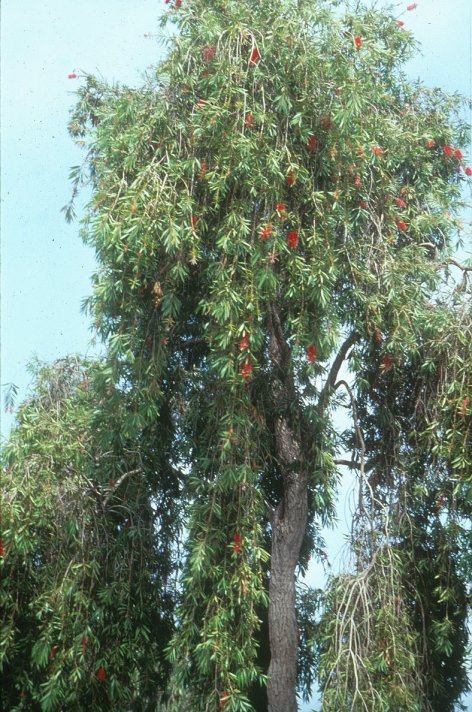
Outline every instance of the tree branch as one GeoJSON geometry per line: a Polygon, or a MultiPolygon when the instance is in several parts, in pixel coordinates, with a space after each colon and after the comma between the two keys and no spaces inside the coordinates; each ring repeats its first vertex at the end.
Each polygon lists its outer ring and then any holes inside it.
{"type": "Polygon", "coordinates": [[[341,346],[339,351],[333,362],[326,381],[321,391],[318,404],[318,411],[320,416],[323,415],[328,403],[331,394],[334,388],[339,371],[346,357],[349,350],[358,339],[361,336],[356,332],[352,332],[341,346]]]}

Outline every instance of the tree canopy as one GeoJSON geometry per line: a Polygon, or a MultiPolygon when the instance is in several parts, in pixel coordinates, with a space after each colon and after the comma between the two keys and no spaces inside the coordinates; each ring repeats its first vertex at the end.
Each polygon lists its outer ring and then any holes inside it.
{"type": "Polygon", "coordinates": [[[422,711],[451,710],[468,684],[465,670],[467,587],[471,579],[471,331],[469,266],[454,254],[461,237],[462,187],[472,174],[463,157],[467,128],[461,118],[461,99],[410,81],[401,69],[417,46],[392,11],[334,1],[174,0],[163,20],[175,28],[167,35],[168,53],[139,89],[110,85],[86,75],[70,125],[71,134],[86,150],[85,166],[72,170],[74,196],[85,181],[93,189],[82,233],[98,258],[92,294],[86,306],[108,351],[100,364],[67,361],[39,373],[35,394],[20,410],[18,425],[4,451],[9,493],[2,563],[14,573],[4,587],[7,623],[1,655],[14,674],[8,694],[12,710],[33,699],[40,710],[59,709],[265,710],[291,712],[297,709],[297,690],[308,698],[315,676],[321,681],[323,710],[422,711]],[[333,521],[342,462],[358,475],[358,496],[350,540],[352,568],[330,578],[325,592],[304,591],[295,582],[306,572],[310,555],[322,556],[321,525],[333,521]],[[339,425],[340,408],[350,417],[339,425]]]}

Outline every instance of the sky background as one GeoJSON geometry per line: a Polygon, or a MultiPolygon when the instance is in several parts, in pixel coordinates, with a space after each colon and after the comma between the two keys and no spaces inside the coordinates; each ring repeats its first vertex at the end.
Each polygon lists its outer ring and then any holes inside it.
{"type": "MultiPolygon", "coordinates": [[[[74,92],[81,81],[66,78],[72,72],[99,73],[105,80],[137,85],[144,70],[163,56],[156,40],[157,19],[165,7],[162,0],[95,0],[4,0],[1,4],[1,281],[1,384],[14,383],[20,387],[19,400],[24,398],[30,378],[25,367],[34,356],[48,362],[72,353],[91,354],[89,320],[80,313],[81,302],[90,292],[90,275],[94,266],[93,254],[80,242],[78,222],[67,225],[60,210],[70,198],[69,169],[82,161],[82,154],[66,133],[69,113],[74,104],[74,92]]],[[[472,96],[472,0],[419,0],[416,11],[404,12],[407,1],[395,5],[406,27],[421,42],[422,52],[407,68],[411,78],[420,77],[426,84],[472,96]]],[[[341,529],[346,530],[353,483],[345,476],[340,514],[341,529]]],[[[342,555],[336,555],[343,538],[339,530],[326,534],[333,560],[339,564],[342,555]]],[[[7,433],[13,417],[2,409],[2,432],[7,433]]],[[[319,584],[322,571],[314,566],[311,580],[319,584]]],[[[463,150],[472,165],[471,144],[463,150]]]]}

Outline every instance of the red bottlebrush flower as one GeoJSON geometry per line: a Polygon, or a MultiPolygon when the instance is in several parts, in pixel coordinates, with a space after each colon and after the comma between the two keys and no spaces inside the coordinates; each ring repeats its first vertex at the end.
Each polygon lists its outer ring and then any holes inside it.
{"type": "Polygon", "coordinates": [[[432,139],[428,139],[426,142],[426,147],[429,148],[433,148],[436,146],[436,142],[432,139]]]}
{"type": "Polygon", "coordinates": [[[0,557],[3,557],[5,554],[5,550],[6,552],[5,546],[3,541],[0,541],[0,557]]]}
{"type": "Polygon", "coordinates": [[[201,109],[204,108],[206,102],[204,100],[200,99],[197,103],[197,109],[201,109]]]}
{"type": "Polygon", "coordinates": [[[459,415],[464,418],[467,414],[467,412],[471,403],[471,398],[467,396],[462,400],[459,410],[459,415]]]}
{"type": "Polygon", "coordinates": [[[359,49],[362,47],[363,43],[362,37],[361,36],[357,36],[354,38],[354,42],[357,49],[359,49]]]}
{"type": "Polygon", "coordinates": [[[229,697],[230,696],[226,693],[220,697],[220,706],[221,710],[224,710],[226,707],[229,697]]]}
{"type": "Polygon", "coordinates": [[[240,376],[247,381],[251,378],[253,373],[253,369],[252,364],[250,358],[247,358],[243,364],[241,365],[240,372],[240,376]]]}
{"type": "Polygon", "coordinates": [[[443,150],[444,154],[448,157],[450,157],[454,155],[454,151],[450,145],[445,145],[443,148],[443,150]]]}
{"type": "Polygon", "coordinates": [[[281,215],[285,214],[286,210],[286,205],[282,203],[278,203],[275,207],[277,212],[279,213],[279,217],[281,217],[281,215]]]}
{"type": "Polygon", "coordinates": [[[316,347],[312,344],[307,347],[306,352],[307,358],[309,363],[312,364],[316,362],[317,358],[317,351],[316,347]]]}
{"type": "Polygon", "coordinates": [[[56,645],[54,646],[52,646],[51,649],[49,657],[50,660],[53,660],[56,656],[59,649],[60,648],[56,645]]]}
{"type": "Polygon", "coordinates": [[[175,9],[179,9],[181,7],[182,1],[183,0],[175,0],[175,4],[174,7],[175,9]]]}
{"type": "Polygon", "coordinates": [[[374,340],[377,345],[381,345],[383,341],[383,335],[379,328],[375,328],[373,336],[374,340]]]}
{"type": "Polygon", "coordinates": [[[313,135],[312,135],[308,137],[307,147],[309,151],[314,151],[317,149],[318,141],[317,137],[313,135]]]}
{"type": "Polygon", "coordinates": [[[407,224],[402,220],[398,220],[397,223],[398,228],[403,231],[406,231],[407,229],[407,224]]]}
{"type": "Polygon", "coordinates": [[[465,170],[465,174],[470,177],[471,175],[472,177],[472,168],[470,167],[466,167],[465,170]]]}
{"type": "Polygon", "coordinates": [[[108,482],[109,487],[112,489],[114,488],[116,484],[116,480],[112,479],[109,479],[108,482]]]}
{"type": "Polygon", "coordinates": [[[295,173],[294,175],[293,171],[290,171],[287,176],[286,181],[289,187],[293,186],[296,180],[295,173]]]}
{"type": "Polygon", "coordinates": [[[248,335],[244,334],[239,343],[239,350],[242,351],[248,350],[250,345],[250,340],[248,335]]]}
{"type": "Polygon", "coordinates": [[[373,153],[377,156],[383,156],[383,149],[377,146],[373,146],[372,149],[373,153]]]}
{"type": "Polygon", "coordinates": [[[199,217],[194,215],[192,215],[191,218],[191,222],[192,228],[196,228],[196,225],[197,227],[199,221],[199,217]]]}
{"type": "Polygon", "coordinates": [[[203,179],[204,178],[207,171],[207,166],[206,162],[201,162],[201,167],[198,175],[199,179],[203,179]]]}
{"type": "Polygon", "coordinates": [[[271,235],[273,231],[273,226],[270,224],[264,227],[261,232],[260,235],[262,239],[267,240],[271,235]]]}
{"type": "Polygon", "coordinates": [[[392,356],[388,354],[387,354],[383,357],[382,362],[382,368],[384,372],[385,372],[389,371],[392,367],[394,362],[394,360],[392,356]]]}
{"type": "Polygon", "coordinates": [[[260,60],[260,55],[259,51],[257,47],[256,47],[252,50],[249,62],[249,66],[253,66],[257,65],[260,60]]]}
{"type": "Polygon", "coordinates": [[[240,554],[241,552],[242,538],[241,534],[237,533],[233,536],[233,549],[234,553],[240,554]]]}
{"type": "Polygon", "coordinates": [[[396,23],[397,26],[400,27],[404,27],[405,23],[403,21],[397,20],[396,23]]]}
{"type": "Polygon", "coordinates": [[[365,201],[359,201],[359,207],[362,209],[367,209],[368,207],[368,203],[365,201]]]}
{"type": "Polygon", "coordinates": [[[401,198],[397,197],[396,199],[395,197],[395,202],[399,208],[407,208],[407,204],[401,198]]]}
{"type": "Polygon", "coordinates": [[[458,149],[454,151],[454,155],[456,159],[460,161],[461,160],[463,159],[463,155],[461,151],[458,149]]]}
{"type": "Polygon", "coordinates": [[[216,47],[214,46],[208,46],[204,48],[202,52],[202,56],[204,61],[209,62],[213,60],[216,54],[216,47]]]}
{"type": "Polygon", "coordinates": [[[71,73],[69,74],[68,75],[68,79],[75,79],[77,78],[77,74],[75,73],[71,73]]]}
{"type": "Polygon", "coordinates": [[[247,112],[245,116],[245,127],[248,128],[254,128],[255,124],[254,119],[252,112],[247,112]]]}
{"type": "Polygon", "coordinates": [[[326,130],[330,130],[331,129],[333,124],[332,123],[331,119],[328,117],[324,117],[320,120],[320,124],[322,128],[326,130]]]}
{"type": "Polygon", "coordinates": [[[290,249],[296,249],[298,245],[299,240],[299,236],[298,231],[294,230],[292,230],[288,232],[287,239],[287,243],[290,249]]]}
{"type": "Polygon", "coordinates": [[[101,682],[104,682],[106,679],[107,675],[106,671],[104,667],[99,667],[97,671],[96,670],[96,675],[97,679],[101,682]]]}
{"type": "Polygon", "coordinates": [[[83,655],[85,655],[86,650],[87,646],[90,642],[90,638],[86,636],[83,636],[81,640],[82,652],[83,655]]]}
{"type": "Polygon", "coordinates": [[[362,182],[360,176],[356,176],[354,183],[355,183],[355,187],[359,189],[362,185],[362,182]]]}
{"type": "Polygon", "coordinates": [[[411,11],[415,10],[418,6],[417,3],[413,3],[409,5],[406,8],[407,11],[411,11]]]}

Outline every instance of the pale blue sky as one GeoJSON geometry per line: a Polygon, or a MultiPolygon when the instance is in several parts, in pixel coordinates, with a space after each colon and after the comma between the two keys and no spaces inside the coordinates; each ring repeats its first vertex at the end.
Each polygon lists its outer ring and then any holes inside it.
{"type": "MultiPolygon", "coordinates": [[[[29,378],[24,367],[33,355],[48,361],[73,353],[88,351],[90,338],[87,319],[80,314],[80,302],[90,292],[89,277],[93,267],[93,255],[80,242],[77,222],[67,226],[60,211],[70,196],[69,168],[81,162],[82,155],[67,135],[68,114],[74,103],[73,92],[80,81],[68,80],[67,75],[72,71],[99,72],[106,80],[137,84],[142,71],[159,59],[160,51],[154,39],[145,36],[156,31],[158,15],[164,10],[163,0],[41,0],[2,0],[1,7],[2,164],[1,168],[2,310],[1,345],[2,383],[14,382],[20,386],[20,399],[24,397],[29,378]]],[[[472,80],[471,64],[472,0],[419,0],[417,10],[401,15],[407,26],[422,43],[423,53],[409,65],[411,77],[420,76],[426,83],[471,96],[472,80]]],[[[326,533],[333,554],[339,549],[340,533],[326,533]]],[[[2,410],[2,430],[6,433],[12,418],[2,410]]],[[[400,15],[410,0],[396,3],[400,15]]],[[[339,511],[342,526],[350,518],[339,511]]],[[[321,572],[314,567],[312,574],[319,579],[321,572]]],[[[466,155],[472,165],[471,146],[466,155]]]]}

